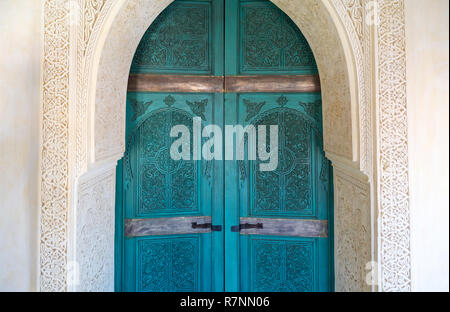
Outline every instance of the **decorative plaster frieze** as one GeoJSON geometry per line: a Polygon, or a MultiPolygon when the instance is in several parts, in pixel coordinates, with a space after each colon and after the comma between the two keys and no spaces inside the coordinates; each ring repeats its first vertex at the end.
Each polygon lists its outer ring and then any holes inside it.
{"type": "Polygon", "coordinates": [[[335,22],[329,13],[325,3],[329,5],[329,1],[311,0],[299,0],[295,1],[279,0],[271,0],[295,22],[305,36],[313,51],[318,67],[322,89],[323,117],[324,145],[325,151],[356,161],[358,152],[355,151],[355,145],[357,132],[352,130],[357,129],[357,121],[352,118],[352,97],[349,86],[350,84],[345,52],[335,22]]]}
{"type": "Polygon", "coordinates": [[[94,107],[95,114],[92,116],[94,123],[93,133],[95,137],[93,147],[94,161],[100,161],[120,157],[125,151],[125,119],[127,86],[130,67],[134,54],[141,39],[147,29],[160,12],[174,0],[122,0],[121,9],[114,21],[109,32],[115,36],[108,36],[105,40],[101,56],[99,60],[98,73],[96,78],[95,103],[91,103],[94,107]]]}
{"type": "Polygon", "coordinates": [[[68,161],[69,139],[68,133],[69,123],[69,50],[70,46],[69,27],[69,7],[67,1],[59,0],[44,0],[43,5],[43,37],[42,82],[42,122],[41,176],[40,180],[41,194],[40,229],[40,271],[40,289],[44,291],[65,291],[67,287],[66,278],[67,256],[67,221],[68,211],[69,165],[68,161]]]}
{"type": "Polygon", "coordinates": [[[372,44],[370,28],[372,23],[366,20],[370,15],[365,14],[365,8],[370,0],[331,0],[332,3],[345,27],[345,30],[350,42],[356,65],[356,73],[358,84],[357,88],[358,96],[359,134],[359,162],[361,171],[371,176],[373,171],[372,164],[372,159],[373,155],[372,150],[373,141],[372,108],[370,96],[372,87],[371,83],[372,57],[372,44]]]}
{"type": "Polygon", "coordinates": [[[372,286],[366,280],[367,271],[366,266],[371,263],[372,259],[371,250],[371,217],[370,186],[366,177],[365,181],[360,175],[349,175],[346,171],[334,166],[333,175],[334,173],[335,200],[334,204],[335,226],[335,281],[336,291],[344,292],[353,291],[371,291],[372,286]]]}
{"type": "Polygon", "coordinates": [[[378,53],[377,82],[378,90],[377,97],[378,105],[377,109],[378,121],[378,147],[379,151],[378,168],[378,175],[379,201],[378,205],[379,225],[379,254],[381,265],[381,285],[383,291],[411,291],[410,213],[409,200],[408,155],[408,139],[406,93],[405,11],[404,0],[379,0],[379,25],[377,29],[378,53]]]}
{"type": "Polygon", "coordinates": [[[76,142],[77,163],[76,174],[77,176],[86,171],[89,162],[88,155],[88,133],[89,125],[88,102],[91,79],[91,73],[93,66],[94,56],[102,28],[106,18],[110,12],[115,0],[77,0],[79,9],[83,14],[79,17],[79,22],[76,28],[77,49],[76,56],[76,65],[77,81],[76,85],[77,91],[76,116],[76,142]]]}
{"type": "MultiPolygon", "coordinates": [[[[364,29],[363,31],[364,25],[363,6],[366,0],[333,0],[334,3],[339,2],[341,3],[345,10],[345,12],[340,12],[342,18],[346,12],[353,26],[353,28],[360,42],[364,41],[364,29]]],[[[346,29],[349,30],[348,26],[346,29]]]]}
{"type": "Polygon", "coordinates": [[[101,170],[92,175],[94,177],[80,177],[78,192],[78,198],[76,218],[76,248],[73,268],[77,270],[73,276],[74,290],[83,292],[92,291],[114,291],[114,229],[115,199],[115,161],[112,165],[108,164],[101,170]]]}

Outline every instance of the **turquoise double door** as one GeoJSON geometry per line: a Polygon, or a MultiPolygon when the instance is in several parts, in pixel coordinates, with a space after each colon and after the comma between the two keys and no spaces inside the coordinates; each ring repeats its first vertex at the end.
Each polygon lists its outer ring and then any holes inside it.
{"type": "Polygon", "coordinates": [[[117,291],[328,291],[334,290],[332,230],[332,169],[323,152],[321,100],[320,92],[280,92],[279,84],[291,76],[300,79],[305,75],[318,75],[313,55],[302,33],[287,16],[269,1],[199,0],[195,1],[176,1],[163,11],[147,30],[136,52],[131,69],[130,80],[137,81],[127,94],[126,153],[117,166],[115,278],[117,291]],[[256,131],[255,141],[246,136],[243,160],[235,154],[237,137],[232,137],[233,159],[226,159],[225,154],[230,147],[225,138],[226,126],[257,127],[267,125],[266,138],[256,131]],[[278,125],[277,165],[275,170],[262,171],[260,165],[269,161],[261,159],[249,160],[248,154],[260,140],[267,139],[266,151],[276,148],[269,143],[270,125],[278,125]],[[183,125],[189,141],[182,146],[190,157],[176,160],[170,152],[180,133],[170,135],[174,126],[183,125]],[[205,150],[222,156],[212,160],[205,158],[205,150]],[[214,126],[222,131],[209,134],[206,126],[214,126]],[[222,136],[211,148],[214,135],[222,136]],[[249,78],[253,83],[246,83],[241,77],[249,78]]]}

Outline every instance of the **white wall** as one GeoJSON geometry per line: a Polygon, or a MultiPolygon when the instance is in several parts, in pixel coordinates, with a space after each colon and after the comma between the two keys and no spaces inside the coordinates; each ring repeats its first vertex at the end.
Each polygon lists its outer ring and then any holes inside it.
{"type": "Polygon", "coordinates": [[[38,166],[39,144],[39,112],[40,31],[41,1],[33,0],[0,0],[0,166],[0,291],[28,291],[36,289],[36,283],[38,228],[38,166]]]}
{"type": "Polygon", "coordinates": [[[449,10],[449,0],[406,0],[407,44],[407,66],[410,174],[411,198],[411,218],[412,278],[414,291],[449,291],[449,122],[449,10]]]}

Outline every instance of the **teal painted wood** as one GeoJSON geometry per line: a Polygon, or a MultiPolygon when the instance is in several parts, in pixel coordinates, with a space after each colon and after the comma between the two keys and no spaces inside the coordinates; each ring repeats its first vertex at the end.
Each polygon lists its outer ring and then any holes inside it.
{"type": "MultiPolygon", "coordinates": [[[[211,198],[212,214],[211,213],[212,219],[214,225],[222,225],[222,231],[216,231],[212,232],[212,241],[213,245],[211,253],[211,261],[213,269],[212,280],[212,291],[224,291],[225,279],[225,261],[226,257],[224,245],[225,243],[225,234],[223,230],[225,227],[225,199],[224,192],[225,174],[224,170],[225,166],[223,161],[214,160],[212,163],[212,169],[215,177],[212,180],[212,189],[213,189],[211,198]]],[[[221,125],[222,129],[224,125],[224,106],[224,98],[223,94],[215,94],[214,119],[214,124],[221,125]]],[[[222,153],[222,159],[224,159],[224,155],[222,153]]]]}
{"type": "MultiPolygon", "coordinates": [[[[126,154],[117,169],[115,279],[116,291],[334,291],[332,169],[323,152],[322,139],[321,94],[212,94],[148,93],[129,92],[127,98],[126,154]],[[170,145],[169,131],[172,124],[186,124],[192,130],[191,122],[194,115],[202,117],[202,124],[234,125],[259,124],[280,124],[280,167],[273,173],[262,173],[257,170],[258,161],[197,161],[175,162],[168,157],[167,152],[170,145]],[[249,235],[242,235],[231,231],[231,226],[238,225],[240,217],[325,219],[329,221],[329,238],[313,238],[249,235]],[[124,218],[157,218],[210,215],[214,225],[222,225],[223,231],[206,234],[172,235],[131,238],[123,236],[124,218]]],[[[131,72],[138,73],[232,75],[263,74],[316,74],[317,70],[311,50],[300,31],[284,13],[268,1],[210,0],[187,1],[177,0],[162,13],[145,34],[133,61],[131,72]]]]}
{"type": "Polygon", "coordinates": [[[297,26],[287,15],[268,0],[247,1],[233,0],[226,0],[226,75],[271,74],[317,74],[318,72],[312,51],[307,41],[297,26]]]}
{"type": "MultiPolygon", "coordinates": [[[[123,206],[125,210],[125,218],[156,218],[199,215],[212,216],[216,225],[223,225],[223,163],[213,163],[202,160],[194,161],[173,161],[169,154],[170,145],[176,139],[169,136],[172,125],[186,125],[192,133],[192,117],[197,116],[202,117],[203,125],[223,123],[223,98],[221,94],[141,93],[128,93],[127,104],[127,140],[126,153],[121,166],[123,181],[123,206]]],[[[222,291],[223,285],[223,235],[220,231],[206,234],[176,235],[136,238],[124,238],[124,275],[122,283],[122,291],[222,291]],[[184,264],[187,274],[179,273],[184,264]],[[160,272],[159,279],[154,278],[155,272],[160,272]],[[165,254],[163,258],[155,257],[161,253],[165,254]],[[193,246],[188,250],[182,246],[193,246]],[[159,267],[164,264],[165,272],[159,267]]]]}
{"type": "MultiPolygon", "coordinates": [[[[240,190],[236,187],[239,183],[239,175],[237,161],[231,160],[225,160],[225,225],[224,229],[225,233],[225,290],[231,292],[239,291],[240,268],[239,251],[239,233],[231,231],[231,226],[239,224],[239,199],[238,192],[240,190]]],[[[227,93],[225,96],[225,124],[230,125],[236,125],[238,122],[236,114],[236,102],[237,94],[227,93]]],[[[233,146],[236,146],[234,139],[233,146]]]]}
{"type": "Polygon", "coordinates": [[[116,176],[116,188],[115,211],[115,236],[114,263],[115,267],[114,274],[114,288],[116,292],[122,291],[123,276],[123,272],[124,264],[123,260],[124,252],[123,254],[124,246],[123,247],[124,239],[124,221],[123,198],[123,160],[119,160],[117,165],[116,176]]]}
{"type": "MultiPolygon", "coordinates": [[[[327,220],[331,223],[330,212],[332,205],[332,198],[330,194],[332,187],[330,177],[331,172],[330,163],[325,157],[322,145],[321,94],[227,94],[225,124],[254,125],[279,125],[279,157],[278,168],[273,172],[259,172],[259,161],[226,161],[225,168],[226,175],[225,192],[228,203],[226,207],[226,229],[226,253],[229,264],[225,269],[227,278],[232,275],[232,283],[225,283],[227,291],[314,291],[330,291],[330,269],[331,245],[330,238],[307,238],[297,237],[242,235],[229,231],[230,226],[239,224],[239,217],[254,217],[271,218],[327,220]],[[290,251],[297,250],[306,254],[296,259],[288,255],[290,251]],[[305,268],[305,276],[292,273],[298,268],[305,268]],[[272,282],[267,287],[263,287],[269,277],[272,282]],[[305,247],[307,241],[309,245],[305,247]]],[[[332,227],[329,232],[332,238],[332,227]]]]}
{"type": "Polygon", "coordinates": [[[134,57],[131,68],[131,73],[196,74],[223,75],[223,22],[223,0],[198,0],[194,1],[176,0],[158,16],[148,29],[141,40],[134,57]]]}
{"type": "MultiPolygon", "coordinates": [[[[258,161],[226,161],[225,168],[226,220],[226,248],[227,264],[225,268],[227,279],[225,286],[226,291],[334,291],[333,267],[332,188],[331,167],[323,152],[321,98],[320,94],[226,94],[225,123],[246,125],[277,124],[280,128],[280,143],[279,167],[274,173],[257,171],[258,161]],[[239,224],[239,217],[292,218],[329,220],[329,238],[306,238],[242,235],[230,231],[231,226],[239,224]]],[[[231,0],[226,2],[226,64],[225,75],[270,74],[317,74],[317,69],[311,50],[300,31],[286,15],[269,1],[249,1],[231,0]]]]}
{"type": "Polygon", "coordinates": [[[202,238],[198,235],[184,235],[180,236],[170,235],[172,236],[137,238],[136,243],[135,255],[137,262],[137,273],[136,290],[141,292],[146,291],[201,291],[210,290],[206,286],[210,281],[206,278],[211,275],[211,270],[207,263],[203,263],[202,259],[205,259],[200,245],[202,238]]]}
{"type": "MultiPolygon", "coordinates": [[[[223,124],[223,94],[197,94],[127,93],[126,150],[124,158],[119,162],[117,173],[116,220],[116,291],[224,291],[224,242],[223,231],[204,234],[177,235],[131,238],[123,236],[124,218],[156,218],[199,215],[212,216],[215,225],[223,225],[223,162],[185,161],[174,162],[167,153],[173,139],[169,137],[170,127],[175,124],[186,124],[192,130],[192,116],[201,116],[203,124],[223,124]]],[[[223,75],[224,61],[224,15],[223,0],[199,0],[193,1],[177,0],[162,12],[144,35],[133,60],[130,73],[171,74],[194,74],[223,75]]]]}
{"type": "Polygon", "coordinates": [[[320,284],[323,284],[322,278],[326,276],[328,263],[326,258],[327,254],[320,254],[321,250],[327,249],[327,241],[309,238],[285,238],[269,236],[255,236],[246,237],[244,239],[248,245],[247,254],[243,255],[245,261],[247,276],[242,278],[242,291],[249,291],[302,292],[311,292],[320,290],[320,284]]]}
{"type": "MultiPolygon", "coordinates": [[[[223,186],[221,185],[223,166],[202,160],[187,160],[173,161],[169,154],[170,147],[175,138],[169,138],[170,129],[175,125],[185,125],[193,134],[192,117],[197,116],[201,117],[204,126],[210,124],[222,124],[223,107],[222,94],[140,93],[128,93],[127,104],[127,149],[123,162],[125,218],[160,218],[184,216],[213,216],[215,224],[221,225],[223,209],[223,186]]],[[[202,291],[223,290],[223,252],[223,234],[214,232],[205,234],[163,236],[140,238],[125,238],[125,264],[124,291],[202,291]],[[165,251],[162,260],[154,255],[165,251]],[[183,246],[192,246],[190,255],[183,246]],[[186,268],[186,274],[179,273],[184,264],[186,268]],[[171,271],[160,271],[162,264],[171,271]],[[161,272],[158,279],[152,277],[156,272],[161,272]]],[[[193,138],[191,134],[191,147],[193,138]]]]}
{"type": "MultiPolygon", "coordinates": [[[[225,225],[224,229],[225,239],[225,291],[232,292],[240,291],[240,278],[239,233],[231,232],[231,226],[239,224],[239,199],[236,186],[238,183],[239,176],[237,166],[237,161],[229,160],[225,160],[225,167],[225,225]]],[[[238,75],[237,67],[239,55],[238,43],[239,19],[238,11],[239,1],[225,1],[225,23],[226,27],[225,36],[225,75],[238,75]]],[[[224,122],[228,125],[236,125],[238,121],[235,114],[237,100],[236,102],[237,94],[225,93],[225,113],[224,122]]]]}
{"type": "Polygon", "coordinates": [[[328,231],[330,232],[329,236],[329,292],[335,292],[335,273],[334,250],[334,191],[333,168],[330,162],[330,170],[328,176],[329,181],[328,198],[329,206],[328,204],[329,218],[328,226],[329,225],[328,231]]]}

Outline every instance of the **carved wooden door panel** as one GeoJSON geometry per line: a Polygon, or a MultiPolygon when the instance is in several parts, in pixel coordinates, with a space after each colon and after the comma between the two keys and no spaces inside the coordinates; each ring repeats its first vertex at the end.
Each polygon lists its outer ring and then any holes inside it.
{"type": "MultiPolygon", "coordinates": [[[[251,124],[257,127],[261,125],[278,125],[278,168],[273,171],[261,171],[259,165],[268,161],[243,161],[227,162],[225,180],[226,244],[230,250],[236,250],[231,254],[226,252],[227,286],[229,290],[250,291],[329,291],[332,287],[330,278],[331,262],[328,220],[332,201],[330,185],[330,165],[323,152],[322,144],[320,94],[260,94],[246,93],[244,94],[226,94],[226,124],[236,123],[245,126],[251,124]]],[[[268,142],[268,150],[272,148],[268,142]]]]}
{"type": "Polygon", "coordinates": [[[259,167],[261,160],[225,162],[225,251],[226,291],[329,291],[333,289],[332,268],[332,243],[328,237],[330,216],[332,205],[331,167],[323,152],[321,99],[320,92],[297,93],[293,90],[283,90],[282,83],[288,80],[286,75],[318,75],[313,55],[305,39],[297,27],[283,12],[267,1],[226,1],[226,76],[258,75],[259,81],[273,81],[262,88],[235,88],[246,92],[227,93],[225,99],[225,124],[252,126],[267,125],[267,137],[269,133],[269,125],[278,125],[278,165],[275,171],[261,171],[259,167]]]}
{"type": "MultiPolygon", "coordinates": [[[[223,191],[219,182],[223,179],[221,164],[202,160],[198,154],[195,161],[191,150],[190,160],[175,161],[170,157],[170,149],[173,139],[168,135],[173,126],[184,125],[193,133],[193,117],[200,115],[204,124],[212,124],[221,123],[220,108],[223,104],[222,95],[213,94],[151,93],[128,93],[128,103],[133,109],[133,115],[129,115],[129,125],[127,151],[123,161],[123,170],[125,213],[125,262],[133,264],[126,268],[124,286],[126,290],[147,291],[209,291],[214,289],[214,284],[222,285],[223,275],[220,264],[222,259],[215,260],[213,249],[213,243],[218,246],[223,244],[220,230],[214,236],[213,231],[222,224],[222,205],[223,191]]],[[[194,139],[191,135],[191,146],[194,139]]],[[[223,253],[217,249],[218,254],[223,253]]]]}
{"type": "MultiPolygon", "coordinates": [[[[223,93],[209,92],[179,92],[177,88],[171,92],[160,90],[153,92],[127,92],[126,149],[125,155],[119,164],[117,174],[118,204],[118,214],[122,213],[122,220],[117,224],[116,289],[123,291],[223,291],[223,231],[223,163],[202,160],[200,148],[194,155],[194,148],[190,149],[189,160],[174,160],[170,155],[170,148],[176,138],[169,137],[172,127],[181,125],[186,126],[190,134],[190,146],[203,143],[193,135],[193,117],[201,117],[202,127],[211,124],[223,125],[223,93]]],[[[223,0],[208,1],[176,1],[158,16],[149,28],[140,43],[132,63],[131,73],[163,77],[167,74],[223,77],[223,0]]]]}

